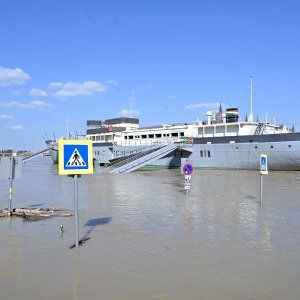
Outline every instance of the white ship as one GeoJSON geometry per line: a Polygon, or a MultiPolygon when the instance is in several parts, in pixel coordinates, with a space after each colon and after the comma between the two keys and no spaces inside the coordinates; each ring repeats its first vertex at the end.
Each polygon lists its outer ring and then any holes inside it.
{"type": "Polygon", "coordinates": [[[221,106],[219,111],[213,118],[211,112],[207,112],[207,117],[205,121],[197,121],[193,124],[177,124],[148,127],[139,127],[139,120],[135,118],[116,118],[103,121],[91,120],[87,121],[87,138],[93,140],[93,151],[94,159],[101,165],[109,164],[119,158],[132,155],[144,151],[148,148],[173,144],[178,146],[162,157],[153,162],[148,166],[171,168],[178,168],[187,163],[192,163],[195,168],[237,169],[259,169],[260,154],[267,154],[269,170],[300,170],[300,133],[295,133],[283,125],[278,125],[267,122],[254,122],[251,115],[249,120],[239,121],[238,108],[228,109],[223,114],[221,106]]]}
{"type": "MultiPolygon", "coordinates": [[[[258,169],[260,153],[267,154],[269,169],[278,170],[300,170],[300,133],[297,133],[283,125],[277,125],[266,122],[240,121],[237,109],[227,109],[226,113],[219,112],[213,119],[209,111],[205,121],[197,121],[193,124],[176,124],[146,127],[139,127],[139,120],[135,118],[120,118],[108,119],[104,121],[92,120],[87,121],[88,128],[86,138],[93,140],[93,157],[101,165],[109,164],[116,159],[136,154],[156,146],[174,144],[179,147],[147,166],[171,168],[178,168],[187,162],[191,163],[197,168],[240,169],[258,169]]],[[[58,149],[56,139],[47,142],[53,162],[58,163],[58,149]]]]}

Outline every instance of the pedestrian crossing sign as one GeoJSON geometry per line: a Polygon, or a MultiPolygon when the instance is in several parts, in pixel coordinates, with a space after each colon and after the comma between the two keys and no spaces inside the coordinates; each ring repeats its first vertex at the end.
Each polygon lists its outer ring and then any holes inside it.
{"type": "Polygon", "coordinates": [[[93,174],[92,144],[92,140],[59,140],[58,144],[59,170],[59,175],[70,175],[89,174],[93,174]]]}

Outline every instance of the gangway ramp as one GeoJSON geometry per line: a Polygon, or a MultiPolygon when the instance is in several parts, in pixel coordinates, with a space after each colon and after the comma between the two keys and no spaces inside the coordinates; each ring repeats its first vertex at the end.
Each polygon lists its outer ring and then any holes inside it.
{"type": "Polygon", "coordinates": [[[45,153],[49,151],[50,148],[46,148],[48,149],[44,149],[34,153],[28,156],[22,158],[22,163],[24,163],[32,159],[45,153]]]}
{"type": "Polygon", "coordinates": [[[102,166],[97,162],[99,161],[94,161],[95,173],[108,173],[114,169],[117,168],[146,155],[157,150],[162,148],[164,145],[160,144],[156,144],[154,145],[147,146],[145,147],[140,149],[135,153],[122,156],[112,159],[107,163],[102,166]]]}
{"type": "Polygon", "coordinates": [[[136,170],[161,158],[173,151],[179,147],[179,145],[174,143],[166,145],[161,145],[154,148],[149,149],[135,155],[127,158],[111,166],[105,168],[105,167],[101,168],[100,172],[111,173],[129,173],[136,170]]]}

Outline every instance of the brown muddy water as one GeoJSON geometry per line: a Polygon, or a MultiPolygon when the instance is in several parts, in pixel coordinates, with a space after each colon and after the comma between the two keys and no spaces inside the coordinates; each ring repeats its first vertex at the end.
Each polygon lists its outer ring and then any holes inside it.
{"type": "MultiPolygon", "coordinates": [[[[32,223],[19,218],[0,218],[0,299],[48,299],[102,299],[106,300],[149,299],[163,300],[170,299],[300,299],[300,172],[272,172],[264,177],[264,192],[263,207],[260,206],[259,173],[252,171],[197,170],[193,172],[191,190],[188,197],[184,191],[184,179],[179,170],[140,171],[124,175],[86,175],[79,179],[79,227],[80,237],[89,237],[87,241],[77,249],[68,249],[75,241],[75,217],[57,217],[32,223]],[[59,232],[59,225],[65,226],[62,237],[59,232]]],[[[57,167],[52,164],[48,157],[34,159],[23,166],[23,178],[14,182],[13,197],[13,207],[52,207],[74,210],[74,183],[72,178],[57,175],[57,167]]],[[[9,182],[0,181],[0,208],[8,207],[9,182]]]]}

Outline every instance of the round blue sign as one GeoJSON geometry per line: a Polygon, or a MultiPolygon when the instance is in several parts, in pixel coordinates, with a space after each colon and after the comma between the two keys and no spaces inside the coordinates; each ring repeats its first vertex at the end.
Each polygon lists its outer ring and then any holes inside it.
{"type": "Polygon", "coordinates": [[[183,167],[183,173],[186,175],[191,175],[193,173],[194,169],[195,168],[191,165],[193,164],[185,164],[183,167]]]}

